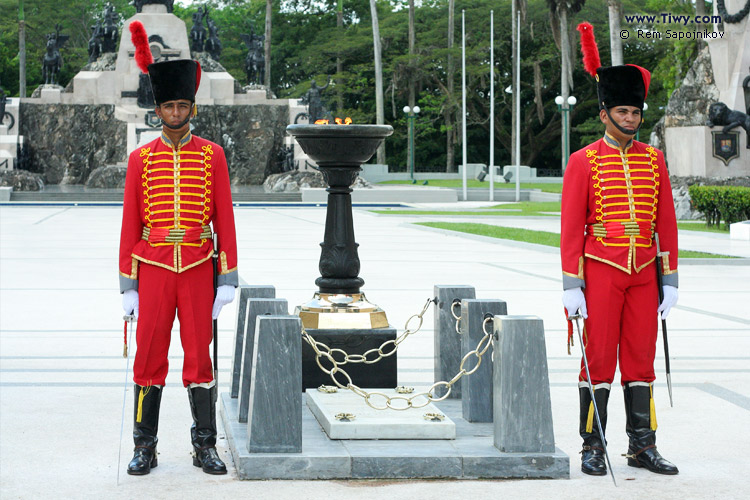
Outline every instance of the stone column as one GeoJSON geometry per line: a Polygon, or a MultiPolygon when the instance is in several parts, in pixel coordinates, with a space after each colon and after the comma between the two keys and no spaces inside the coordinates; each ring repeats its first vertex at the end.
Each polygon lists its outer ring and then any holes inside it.
{"type": "MultiPolygon", "coordinates": [[[[451,314],[451,305],[455,299],[475,298],[475,290],[473,286],[459,285],[434,285],[434,295],[438,301],[434,318],[434,382],[443,381],[449,381],[457,374],[461,358],[461,344],[460,337],[455,328],[455,320],[451,314]]],[[[458,399],[462,396],[460,384],[453,387],[448,399],[458,399]]],[[[443,387],[438,387],[435,391],[436,396],[442,396],[446,393],[443,387]]],[[[456,306],[456,313],[461,309],[456,306]]]]}
{"type": "Polygon", "coordinates": [[[516,453],[553,453],[555,449],[543,321],[537,316],[495,316],[496,345],[494,363],[494,444],[501,452],[516,453]]]}
{"type": "Polygon", "coordinates": [[[302,375],[301,360],[301,322],[300,317],[274,315],[258,317],[254,339],[254,355],[248,419],[248,453],[300,453],[302,449],[302,400],[300,396],[300,387],[302,375]]]}
{"type": "MultiPolygon", "coordinates": [[[[493,366],[492,357],[493,349],[489,348],[483,356],[481,364],[475,372],[470,375],[465,375],[461,380],[462,410],[463,418],[469,422],[493,422],[493,366]]],[[[460,327],[461,353],[462,357],[476,348],[481,340],[485,335],[483,328],[484,319],[488,314],[492,317],[499,315],[507,315],[507,305],[505,301],[499,300],[473,299],[463,299],[461,303],[461,318],[460,327]]],[[[476,365],[477,358],[473,356],[466,361],[464,368],[471,369],[476,365]]],[[[493,325],[491,321],[487,327],[488,331],[493,331],[493,325]]]]}
{"type": "Polygon", "coordinates": [[[241,284],[239,287],[239,296],[237,306],[235,329],[235,341],[233,355],[231,386],[231,398],[237,398],[239,394],[240,383],[241,379],[242,357],[246,335],[246,327],[248,306],[248,299],[253,298],[275,298],[275,288],[271,285],[253,285],[241,284]]]}
{"type": "Polygon", "coordinates": [[[246,339],[242,366],[240,392],[239,397],[238,418],[241,423],[247,423],[254,358],[254,344],[253,340],[256,329],[256,323],[258,316],[271,315],[284,315],[288,314],[288,307],[286,299],[277,299],[249,299],[246,326],[246,339]]]}

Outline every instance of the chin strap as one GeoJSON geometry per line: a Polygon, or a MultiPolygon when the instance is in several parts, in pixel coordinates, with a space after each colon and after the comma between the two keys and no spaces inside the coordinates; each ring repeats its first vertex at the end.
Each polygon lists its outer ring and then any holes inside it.
{"type": "Polygon", "coordinates": [[[605,104],[604,109],[610,121],[621,133],[634,136],[638,132],[645,120],[643,116],[643,110],[641,110],[641,120],[638,126],[634,131],[630,131],[620,126],[610,115],[609,109],[605,104]]]}
{"type": "Polygon", "coordinates": [[[186,125],[191,119],[193,117],[197,115],[197,107],[194,102],[192,106],[191,112],[188,116],[184,121],[177,125],[171,125],[167,124],[164,120],[160,118],[162,126],[169,128],[167,129],[175,130],[179,129],[186,125]]]}
{"type": "Polygon", "coordinates": [[[161,123],[163,126],[172,130],[176,130],[181,128],[190,122],[191,116],[188,116],[184,121],[177,125],[170,125],[167,123],[162,119],[161,118],[161,123]]]}

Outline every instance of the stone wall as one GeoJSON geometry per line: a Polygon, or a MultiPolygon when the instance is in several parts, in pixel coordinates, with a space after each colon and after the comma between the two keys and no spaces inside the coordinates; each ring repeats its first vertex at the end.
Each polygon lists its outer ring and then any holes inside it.
{"type": "Polygon", "coordinates": [[[710,104],[719,100],[719,92],[715,82],[709,49],[704,43],[699,54],[688,71],[680,86],[673,92],[668,101],[664,115],[653,128],[649,143],[653,146],[662,150],[669,162],[669,152],[666,145],[665,128],[674,127],[702,126],[706,124],[710,104]]]}
{"type": "Polygon", "coordinates": [[[232,185],[261,185],[267,176],[282,171],[278,154],[283,144],[289,111],[288,106],[266,105],[202,106],[198,105],[198,115],[193,119],[194,127],[194,134],[212,141],[223,147],[227,157],[232,185]]]}
{"type": "MultiPolygon", "coordinates": [[[[30,155],[29,170],[40,174],[45,184],[82,184],[99,187],[122,187],[121,176],[115,172],[103,171],[106,167],[127,161],[126,140],[127,124],[114,118],[114,107],[110,105],[39,104],[23,102],[20,109],[20,133],[26,137],[30,155]]],[[[287,105],[198,106],[198,114],[193,120],[194,134],[217,143],[225,149],[232,185],[260,185],[268,175],[282,171],[278,153],[283,144],[289,111],[287,105]]]]}
{"type": "Polygon", "coordinates": [[[126,124],[114,118],[114,105],[83,105],[41,104],[22,102],[20,106],[20,134],[25,136],[29,150],[29,170],[39,173],[46,184],[85,184],[92,171],[100,167],[126,161],[126,124]]]}

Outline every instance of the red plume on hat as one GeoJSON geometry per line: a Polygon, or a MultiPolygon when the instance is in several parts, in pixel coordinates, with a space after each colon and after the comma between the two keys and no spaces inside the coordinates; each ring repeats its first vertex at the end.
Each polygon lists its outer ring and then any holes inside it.
{"type": "Polygon", "coordinates": [[[580,33],[581,41],[581,49],[583,56],[584,69],[596,79],[597,70],[601,65],[599,53],[594,34],[593,27],[590,23],[586,22],[578,24],[577,29],[580,33]]]}
{"type": "Polygon", "coordinates": [[[148,66],[154,62],[152,54],[149,45],[147,33],[141,21],[136,20],[131,23],[129,27],[131,34],[131,40],[135,48],[135,59],[138,66],[143,73],[148,73],[148,66]]]}

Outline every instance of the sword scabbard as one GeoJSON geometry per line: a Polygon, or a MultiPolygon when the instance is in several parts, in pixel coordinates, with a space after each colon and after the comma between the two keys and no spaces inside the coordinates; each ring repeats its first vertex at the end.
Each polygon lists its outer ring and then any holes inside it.
{"type": "Polygon", "coordinates": [[[124,322],[124,336],[123,357],[127,358],[128,349],[127,340],[128,321],[126,319],[124,322]]]}

